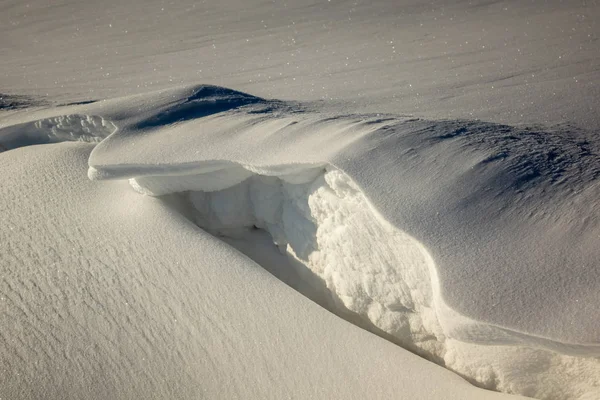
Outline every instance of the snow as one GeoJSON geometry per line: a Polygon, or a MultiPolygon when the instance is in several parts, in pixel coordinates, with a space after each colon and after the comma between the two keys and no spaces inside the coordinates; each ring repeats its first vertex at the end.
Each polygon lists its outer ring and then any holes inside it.
{"type": "Polygon", "coordinates": [[[583,295],[579,280],[570,279],[573,266],[565,272],[564,259],[585,259],[578,273],[587,276],[586,283],[598,282],[595,260],[600,259],[595,243],[599,227],[588,219],[584,231],[572,216],[573,195],[578,203],[577,213],[593,213],[598,207],[597,165],[594,157],[586,169],[588,155],[574,132],[539,132],[483,123],[419,121],[396,118],[321,115],[280,105],[275,113],[266,101],[238,110],[167,126],[146,136],[134,122],[95,147],[90,158],[91,178],[128,179],[141,193],[159,195],[182,192],[187,217],[214,235],[235,239],[238,248],[248,251],[240,239],[254,240],[246,232],[256,227],[268,232],[274,245],[290,258],[289,268],[295,268],[294,277],[308,275],[306,293],[315,293],[319,283],[329,289],[331,300],[316,293],[315,300],[337,313],[459,373],[484,387],[545,398],[558,398],[581,393],[596,393],[600,366],[590,355],[598,355],[597,333],[596,294],[588,293],[584,304],[571,294],[576,291],[583,295]],[[522,365],[536,365],[542,360],[551,365],[533,373],[522,365]],[[528,277],[514,282],[522,267],[537,280],[535,286],[528,277]],[[518,258],[512,273],[497,274],[508,270],[507,261],[513,253],[518,258]],[[588,371],[565,382],[563,377],[579,369],[588,371]],[[471,221],[481,221],[468,232],[458,236],[471,221]],[[403,215],[418,219],[418,223],[398,220],[403,215]],[[297,177],[290,180],[289,166],[295,166],[297,177]],[[564,236],[576,230],[576,243],[564,236]],[[172,143],[169,153],[163,150],[165,140],[172,143]],[[562,153],[556,159],[549,157],[559,147],[562,153]],[[370,192],[374,182],[387,185],[370,192]],[[530,257],[521,248],[537,249],[530,257]],[[487,230],[494,233],[496,241],[489,241],[487,230]],[[386,203],[374,203],[384,193],[386,203]],[[510,296],[498,297],[502,290],[510,291],[510,296]],[[550,250],[545,245],[557,235],[550,250]],[[426,220],[433,209],[436,219],[426,220]],[[185,145],[176,146],[174,136],[185,145]],[[483,227],[479,237],[471,236],[483,227]],[[545,208],[555,211],[544,216],[545,208]],[[440,260],[457,260],[446,264],[440,260]]]}
{"type": "Polygon", "coordinates": [[[427,2],[412,0],[299,0],[279,2],[260,0],[229,0],[205,2],[149,0],[142,4],[112,0],[100,3],[65,0],[56,6],[40,0],[25,2],[12,0],[0,5],[0,34],[5,44],[0,51],[0,82],[3,92],[43,97],[48,101],[61,103],[119,97],[200,82],[235,88],[261,97],[291,100],[318,101],[344,108],[347,112],[400,113],[426,118],[475,119],[512,124],[561,124],[567,121],[592,130],[600,127],[596,109],[599,77],[599,4],[591,1],[530,1],[510,0],[487,2],[451,1],[427,2]]]}
{"type": "MultiPolygon", "coordinates": [[[[200,85],[54,110],[69,115],[96,115],[65,126],[59,139],[77,140],[83,133],[91,137],[104,137],[108,126],[113,132],[94,147],[89,157],[88,176],[93,180],[127,180],[138,193],[163,197],[164,205],[245,253],[298,291],[345,319],[448,368],[484,388],[542,398],[583,398],[597,395],[598,360],[597,327],[597,292],[584,293],[581,282],[592,288],[597,280],[594,261],[599,259],[594,239],[599,232],[593,215],[598,206],[596,142],[582,140],[578,131],[546,132],[470,121],[427,121],[403,117],[368,115],[337,115],[304,109],[298,104],[264,100],[227,89],[200,85]],[[564,259],[584,260],[577,279],[572,279],[573,266],[565,271],[564,259]],[[573,214],[585,216],[585,231],[573,214]],[[572,292],[587,296],[583,305],[572,292]],[[528,258],[522,247],[537,250],[528,258]],[[536,286],[526,278],[530,273],[535,276],[536,286]],[[513,254],[519,262],[507,266],[513,254]],[[508,289],[511,296],[494,295],[508,289]],[[496,236],[489,242],[488,230],[496,236]]],[[[9,116],[0,136],[11,138],[22,126],[46,127],[52,133],[53,126],[39,121],[64,121],[66,117],[46,116],[41,120],[18,124],[9,116]]]]}
{"type": "Polygon", "coordinates": [[[299,268],[306,268],[321,279],[344,311],[354,312],[415,351],[421,346],[427,354],[439,356],[441,352],[431,347],[438,345],[421,342],[434,341],[436,336],[443,336],[433,309],[433,296],[430,273],[436,273],[426,252],[413,238],[395,230],[383,221],[374,223],[377,217],[371,211],[370,206],[355,184],[339,171],[321,169],[318,175],[306,183],[290,183],[278,177],[257,175],[227,189],[218,191],[190,191],[182,194],[193,210],[190,216],[198,226],[215,235],[236,238],[243,237],[246,232],[253,229],[262,229],[268,232],[272,241],[284,254],[288,254],[302,264],[299,268]]]}
{"type": "Polygon", "coordinates": [[[450,370],[479,387],[544,399],[595,399],[600,397],[599,328],[600,149],[598,112],[600,5],[587,1],[441,1],[383,0],[166,2],[11,1],[0,3],[0,166],[0,327],[0,398],[394,398],[508,398],[470,386],[450,370]],[[402,347],[442,366],[427,362],[402,347]]]}
{"type": "MultiPolygon", "coordinates": [[[[333,295],[332,310],[339,314],[351,313],[407,348],[437,361],[485,387],[541,397],[562,396],[596,391],[599,364],[588,356],[598,354],[596,309],[597,293],[582,290],[582,280],[591,288],[598,279],[596,267],[598,226],[594,216],[598,207],[596,142],[582,142],[577,131],[548,132],[464,121],[427,121],[393,117],[323,115],[276,102],[258,101],[253,105],[195,120],[185,119],[147,135],[135,124],[122,123],[120,130],[97,146],[90,157],[90,178],[129,179],[141,193],[159,195],[190,191],[187,200],[196,211],[190,218],[213,234],[239,239],[249,227],[265,229],[278,247],[300,262],[295,277],[307,270],[319,278],[333,295]],[[535,373],[537,383],[519,367],[544,358],[553,365],[535,373]],[[573,365],[590,372],[563,382],[573,365]],[[565,270],[565,260],[577,260],[565,270]],[[290,180],[290,168],[299,176],[290,180]],[[578,279],[573,279],[573,268],[577,268],[578,279]]],[[[208,92],[202,87],[188,90],[208,92]]]]}
{"type": "Polygon", "coordinates": [[[74,141],[93,142],[98,143],[115,131],[116,127],[109,121],[104,120],[102,117],[91,115],[75,115],[61,115],[32,122],[14,125],[0,130],[0,141],[5,150],[31,145],[38,144],[56,143],[67,141],[74,141]]]}
{"type": "MultiPolygon", "coordinates": [[[[153,182],[160,188],[161,176],[166,174],[169,185],[180,185],[171,175],[184,175],[191,180],[205,168],[218,169],[222,159],[231,178],[240,183],[248,175],[233,167],[232,162],[262,175],[280,175],[281,168],[331,165],[347,174],[358,185],[377,211],[394,226],[409,233],[434,254],[447,301],[462,313],[490,323],[566,343],[595,343],[598,320],[584,317],[595,313],[597,294],[581,291],[578,281],[571,278],[573,270],[563,268],[568,259],[582,281],[597,282],[596,261],[600,256],[594,243],[598,233],[597,141],[574,131],[543,131],[467,121],[434,121],[368,116],[335,116],[305,111],[272,110],[276,106],[264,102],[249,107],[165,126],[147,133],[122,119],[119,131],[98,145],[90,157],[90,177],[106,179],[135,178],[136,182],[153,182]],[[514,312],[523,304],[532,305],[541,321],[525,318],[514,312]],[[476,294],[479,301],[474,304],[467,293],[476,294]],[[582,299],[572,297],[573,292],[581,293],[582,299]],[[488,292],[492,283],[498,294],[488,292]],[[555,303],[548,302],[549,293],[555,303]]],[[[186,189],[185,183],[173,191],[194,190],[203,184],[198,181],[198,186],[186,189]]]]}
{"type": "Polygon", "coordinates": [[[223,242],[200,230],[160,200],[138,195],[126,182],[93,182],[85,176],[91,143],[62,143],[10,150],[0,156],[1,177],[0,229],[1,303],[0,369],[3,375],[0,397],[14,399],[57,398],[235,398],[390,398],[398,396],[420,399],[500,399],[513,397],[480,390],[450,372],[339,319],[291,289],[223,242]]]}

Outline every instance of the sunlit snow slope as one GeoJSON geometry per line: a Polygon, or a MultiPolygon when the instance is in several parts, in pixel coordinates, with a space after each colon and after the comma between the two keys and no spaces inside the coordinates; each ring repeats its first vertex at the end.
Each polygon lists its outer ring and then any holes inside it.
{"type": "Polygon", "coordinates": [[[348,320],[443,365],[482,387],[541,398],[593,398],[599,394],[598,289],[599,184],[598,141],[575,130],[555,132],[465,121],[431,121],[379,115],[327,115],[298,104],[267,100],[215,86],[193,86],[85,105],[26,114],[33,121],[13,125],[20,114],[7,116],[0,137],[12,138],[17,127],[49,126],[38,121],[63,121],[49,112],[68,111],[67,115],[85,116],[71,137],[103,136],[108,126],[115,131],[94,148],[89,159],[89,177],[94,180],[127,179],[138,192],[162,197],[164,203],[197,225],[232,244],[299,291],[348,320]],[[95,129],[80,131],[91,120],[99,121],[95,129]]]}

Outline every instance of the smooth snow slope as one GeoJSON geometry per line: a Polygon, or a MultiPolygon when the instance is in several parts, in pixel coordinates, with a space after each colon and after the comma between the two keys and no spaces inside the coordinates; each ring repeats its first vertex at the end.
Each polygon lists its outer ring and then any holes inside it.
{"type": "Polygon", "coordinates": [[[11,0],[0,3],[0,86],[3,92],[41,96],[53,103],[126,96],[181,84],[205,82],[241,89],[263,97],[299,100],[328,100],[351,112],[386,112],[412,114],[420,117],[480,119],[508,124],[551,124],[576,123],[580,128],[600,129],[597,109],[600,77],[600,5],[595,1],[573,0],[438,1],[400,0],[313,0],[269,1],[265,0],[175,1],[156,0],[142,1],[29,1],[11,0]]]}
{"type": "Polygon", "coordinates": [[[8,399],[201,399],[279,399],[286,398],[393,399],[508,399],[512,397],[475,388],[457,376],[336,317],[293,291],[241,254],[201,230],[157,199],[136,194],[126,182],[92,182],[86,178],[87,162],[92,144],[61,143],[27,147],[0,153],[0,397],[8,399]]]}

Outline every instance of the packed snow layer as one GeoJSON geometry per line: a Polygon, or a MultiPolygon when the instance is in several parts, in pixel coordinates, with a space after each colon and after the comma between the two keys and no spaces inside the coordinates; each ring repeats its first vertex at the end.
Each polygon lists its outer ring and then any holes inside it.
{"type": "Polygon", "coordinates": [[[20,148],[0,154],[0,369],[0,397],[8,399],[129,399],[136,398],[159,399],[280,399],[284,398],[355,399],[508,399],[513,397],[477,389],[455,375],[330,314],[277,280],[243,255],[193,225],[160,200],[136,194],[126,182],[92,182],[84,176],[92,143],[62,143],[20,148]]]}

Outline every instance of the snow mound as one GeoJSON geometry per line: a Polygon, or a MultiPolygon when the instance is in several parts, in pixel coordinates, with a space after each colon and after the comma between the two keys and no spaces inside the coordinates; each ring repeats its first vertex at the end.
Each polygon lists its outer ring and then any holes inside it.
{"type": "Polygon", "coordinates": [[[597,139],[576,131],[511,127],[475,121],[425,121],[386,115],[327,115],[297,104],[266,100],[227,89],[200,85],[67,108],[79,115],[97,115],[119,127],[91,151],[88,174],[92,180],[127,180],[140,193],[161,197],[198,225],[240,249],[295,288],[344,318],[445,366],[482,387],[546,399],[598,397],[600,348],[597,337],[600,278],[596,267],[600,254],[598,247],[600,194],[597,139]]]}
{"type": "Polygon", "coordinates": [[[326,399],[388,399],[399,396],[417,400],[445,399],[454,400],[508,399],[514,397],[480,390],[450,372],[339,319],[287,287],[232,248],[199,229],[161,201],[134,193],[126,182],[96,182],[86,179],[87,160],[93,145],[86,143],[59,143],[17,149],[0,154],[0,327],[0,398],[7,399],[259,399],[309,398],[326,399]]]}

